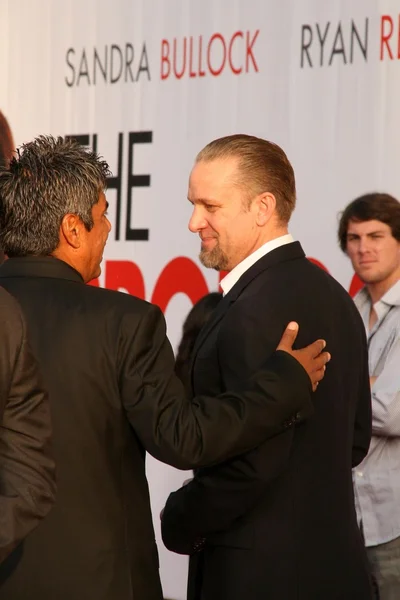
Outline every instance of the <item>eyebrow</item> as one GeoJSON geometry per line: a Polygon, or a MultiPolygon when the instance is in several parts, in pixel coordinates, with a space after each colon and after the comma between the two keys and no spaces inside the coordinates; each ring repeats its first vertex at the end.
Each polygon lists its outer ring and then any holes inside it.
{"type": "MultiPolygon", "coordinates": [[[[371,235],[373,235],[379,233],[384,233],[387,231],[383,230],[375,230],[364,234],[368,236],[371,235]]],[[[348,233],[347,231],[347,236],[351,235],[354,236],[360,237],[362,234],[355,232],[353,232],[349,231],[348,233]]]]}
{"type": "Polygon", "coordinates": [[[194,204],[196,202],[202,204],[214,204],[219,206],[221,203],[214,199],[210,198],[209,199],[199,198],[195,200],[192,200],[192,199],[188,197],[187,200],[192,204],[194,204]]]}

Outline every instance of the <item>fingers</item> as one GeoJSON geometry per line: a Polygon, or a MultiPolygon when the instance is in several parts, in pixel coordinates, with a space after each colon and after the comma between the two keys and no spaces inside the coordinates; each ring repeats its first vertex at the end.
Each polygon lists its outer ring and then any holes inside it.
{"type": "Polygon", "coordinates": [[[320,381],[324,378],[325,374],[326,366],[327,362],[331,359],[331,355],[327,352],[324,352],[314,360],[315,369],[310,376],[312,383],[313,391],[317,391],[316,390],[320,381]]]}
{"type": "Polygon", "coordinates": [[[277,348],[277,350],[289,351],[291,350],[297,336],[299,328],[299,325],[295,322],[290,322],[284,332],[277,348]]]}
{"type": "MultiPolygon", "coordinates": [[[[324,356],[321,354],[326,345],[326,341],[322,339],[319,339],[314,342],[308,346],[309,351],[310,350],[312,358],[317,358],[319,355],[324,356]]],[[[329,359],[323,363],[321,364],[325,364],[329,359]]],[[[325,355],[328,353],[324,353],[325,355]]]]}
{"type": "Polygon", "coordinates": [[[315,371],[311,376],[312,386],[314,392],[317,388],[319,383],[323,378],[325,374],[325,371],[326,367],[324,365],[324,367],[315,371]]]}
{"type": "MultiPolygon", "coordinates": [[[[331,355],[327,352],[323,352],[319,354],[319,353],[314,356],[313,355],[314,365],[314,370],[317,371],[324,368],[325,365],[330,361],[331,357],[331,355]]],[[[325,343],[324,341],[324,345],[325,347],[325,343]]]]}

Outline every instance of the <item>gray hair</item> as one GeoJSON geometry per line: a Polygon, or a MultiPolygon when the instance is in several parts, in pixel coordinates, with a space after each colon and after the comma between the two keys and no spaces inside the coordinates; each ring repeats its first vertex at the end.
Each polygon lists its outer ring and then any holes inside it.
{"type": "Polygon", "coordinates": [[[7,255],[11,257],[33,255],[49,255],[58,247],[61,223],[66,214],[75,214],[81,219],[87,230],[93,228],[92,207],[98,202],[100,192],[105,189],[107,178],[110,174],[108,164],[95,153],[88,150],[73,139],[56,138],[51,136],[40,136],[31,142],[22,145],[8,167],[0,167],[0,243],[7,255]]]}

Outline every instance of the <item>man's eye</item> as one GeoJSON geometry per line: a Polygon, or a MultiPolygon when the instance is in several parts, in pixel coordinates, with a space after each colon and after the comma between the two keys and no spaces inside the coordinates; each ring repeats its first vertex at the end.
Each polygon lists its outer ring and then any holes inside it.
{"type": "Polygon", "coordinates": [[[214,205],[206,205],[206,207],[207,211],[212,212],[214,212],[218,207],[214,205]]]}

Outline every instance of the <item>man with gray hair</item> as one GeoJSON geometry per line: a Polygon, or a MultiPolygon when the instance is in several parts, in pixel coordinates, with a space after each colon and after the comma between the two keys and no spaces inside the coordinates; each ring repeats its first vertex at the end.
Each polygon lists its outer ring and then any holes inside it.
{"type": "Polygon", "coordinates": [[[175,467],[187,469],[220,461],[251,448],[311,414],[311,387],[309,377],[294,356],[309,370],[314,385],[322,378],[327,353],[319,356],[323,343],[317,342],[304,351],[291,351],[291,344],[282,343],[293,355],[279,351],[260,365],[260,370],[241,387],[217,396],[202,395],[190,402],[174,372],[174,359],[161,310],[147,302],[119,292],[83,285],[100,274],[103,252],[111,228],[104,191],[109,172],[107,163],[72,140],[42,136],[22,147],[8,169],[0,170],[0,242],[9,258],[0,269],[0,282],[19,299],[32,330],[33,340],[51,394],[58,479],[58,498],[54,510],[28,539],[19,555],[13,555],[0,571],[0,600],[160,600],[162,596],[145,469],[145,451],[175,467]]]}

